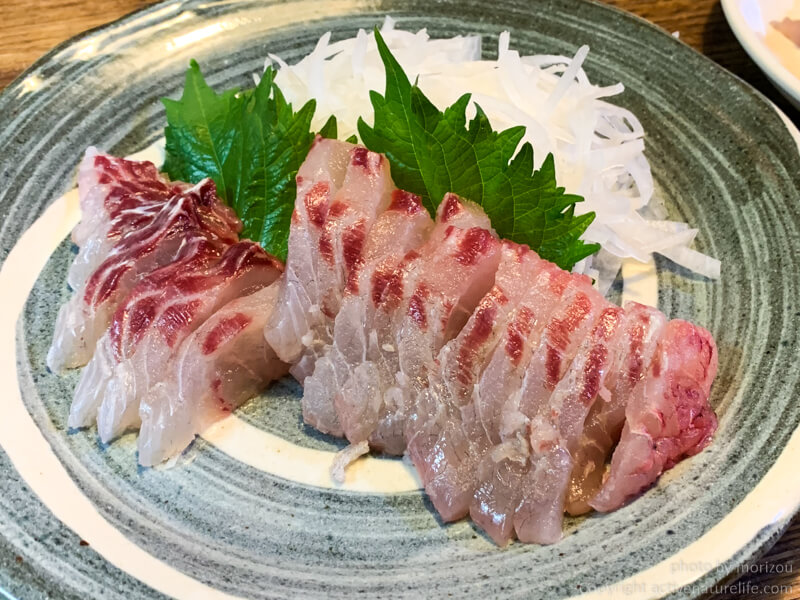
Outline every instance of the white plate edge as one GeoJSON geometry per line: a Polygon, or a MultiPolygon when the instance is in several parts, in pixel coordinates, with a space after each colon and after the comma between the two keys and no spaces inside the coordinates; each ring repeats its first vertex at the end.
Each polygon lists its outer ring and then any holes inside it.
{"type": "Polygon", "coordinates": [[[765,41],[758,36],[747,23],[739,7],[740,0],[721,0],[722,9],[728,23],[735,36],[748,55],[767,76],[780,91],[800,108],[800,80],[794,75],[781,63],[779,58],[770,50],[765,41]]]}

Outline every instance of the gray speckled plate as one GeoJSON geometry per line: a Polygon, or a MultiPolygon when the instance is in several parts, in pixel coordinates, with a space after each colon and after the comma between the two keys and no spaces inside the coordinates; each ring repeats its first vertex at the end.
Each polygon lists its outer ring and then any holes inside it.
{"type": "Polygon", "coordinates": [[[0,96],[0,261],[0,370],[6,385],[0,421],[0,591],[23,598],[242,597],[566,597],[585,593],[592,597],[693,597],[768,546],[781,532],[800,503],[795,467],[800,457],[798,370],[798,186],[799,160],[796,145],[780,118],[758,93],[668,35],[635,18],[600,5],[572,0],[459,1],[405,0],[260,1],[230,0],[214,4],[200,1],[165,2],[72,41],[42,59],[0,96]],[[711,448],[679,466],[639,500],[614,514],[568,521],[564,541],[549,547],[515,544],[499,550],[467,521],[443,526],[422,493],[411,488],[402,462],[373,459],[368,467],[398,483],[393,490],[375,491],[369,471],[346,489],[329,488],[315,479],[315,462],[338,444],[303,427],[299,415],[298,388],[285,382],[237,414],[234,442],[224,427],[196,443],[186,459],[174,469],[137,469],[132,435],[102,447],[92,431],[68,432],[64,426],[76,374],[58,378],[45,370],[44,359],[57,307],[68,295],[64,276],[73,251],[64,239],[74,216],[74,200],[53,201],[72,187],[75,166],[88,143],[125,155],[149,144],[164,126],[159,96],[177,94],[190,56],[199,60],[215,85],[247,84],[269,50],[291,60],[308,51],[324,30],[341,37],[377,23],[389,12],[406,28],[428,27],[433,36],[475,31],[484,35],[489,49],[502,29],[511,28],[516,47],[526,52],[569,53],[585,42],[593,48],[585,68],[598,83],[624,82],[628,90],[620,100],[643,120],[654,176],[674,215],[699,227],[698,248],[723,259],[723,279],[714,283],[680,272],[664,260],[658,264],[660,309],[709,327],[719,343],[721,363],[712,401],[720,416],[719,432],[711,448]]]}

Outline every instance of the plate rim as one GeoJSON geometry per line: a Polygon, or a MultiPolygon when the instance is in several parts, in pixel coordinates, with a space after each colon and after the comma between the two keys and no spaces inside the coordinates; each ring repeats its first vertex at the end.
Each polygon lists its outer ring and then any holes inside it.
{"type": "MultiPolygon", "coordinates": [[[[157,3],[139,8],[110,22],[84,31],[55,46],[39,58],[6,86],[0,94],[0,100],[18,99],[20,95],[13,96],[25,79],[50,62],[61,52],[90,36],[109,31],[121,25],[151,13],[156,13],[167,7],[181,8],[191,6],[195,3],[191,0],[162,0],[157,3]]],[[[759,101],[776,111],[792,127],[787,127],[789,134],[798,139],[800,132],[759,90],[682,41],[673,37],[666,30],[639,16],[611,5],[595,0],[570,0],[576,2],[591,4],[621,15],[637,24],[657,31],[662,35],[670,38],[685,49],[687,48],[719,70],[736,79],[742,85],[759,101]]],[[[791,514],[778,524],[772,523],[772,529],[766,539],[759,540],[759,536],[751,538],[746,544],[735,551],[736,560],[731,559],[731,564],[719,566],[700,574],[694,583],[712,584],[731,575],[737,566],[764,552],[776,541],[791,519],[791,514]]],[[[800,442],[800,428],[797,428],[776,460],[773,469],[782,461],[787,460],[785,454],[795,437],[800,442]]],[[[798,496],[792,511],[792,515],[800,511],[800,496],[798,496]]],[[[723,11],[734,0],[722,0],[723,11]]],[[[8,256],[0,256],[0,267],[4,267],[8,256]]],[[[763,485],[763,479],[753,488],[748,496],[763,485]]],[[[739,503],[745,503],[747,496],[739,503]]]]}

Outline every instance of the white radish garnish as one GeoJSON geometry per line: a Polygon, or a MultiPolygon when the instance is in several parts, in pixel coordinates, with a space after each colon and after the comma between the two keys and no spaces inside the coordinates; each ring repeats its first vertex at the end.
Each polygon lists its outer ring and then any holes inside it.
{"type": "MultiPolygon", "coordinates": [[[[554,153],[558,184],[586,199],[576,205],[576,214],[594,211],[597,216],[584,235],[584,240],[601,243],[603,249],[596,255],[577,264],[574,270],[594,276],[601,292],[605,293],[618,273],[623,257],[647,262],[654,251],[697,273],[713,279],[720,277],[720,261],[689,248],[697,232],[685,224],[665,220],[667,215],[655,193],[652,175],[645,154],[644,129],[634,114],[605,100],[624,91],[623,84],[602,87],[592,84],[582,66],[590,49],[583,45],[573,57],[546,55],[523,56],[511,49],[509,32],[499,35],[498,60],[482,60],[480,36],[458,36],[447,39],[431,39],[425,30],[413,33],[396,29],[394,21],[388,16],[380,30],[387,44],[407,74],[440,109],[450,105],[465,92],[473,94],[467,117],[474,116],[476,102],[485,111],[495,131],[523,124],[527,128],[523,141],[532,143],[537,168],[549,152],[554,153]]],[[[313,98],[318,102],[313,127],[320,129],[330,114],[336,115],[340,140],[356,133],[359,116],[371,123],[373,114],[368,92],[385,89],[384,70],[373,35],[360,30],[355,37],[331,43],[330,33],[321,37],[314,50],[297,64],[289,65],[274,54],[266,61],[279,67],[276,82],[288,100],[298,106],[313,98]]]]}

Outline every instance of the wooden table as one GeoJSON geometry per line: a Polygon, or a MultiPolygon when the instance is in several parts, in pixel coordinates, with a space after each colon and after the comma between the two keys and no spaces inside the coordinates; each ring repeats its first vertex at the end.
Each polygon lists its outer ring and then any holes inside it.
{"type": "MultiPolygon", "coordinates": [[[[85,30],[108,22],[146,5],[153,4],[152,0],[105,0],[84,3],[80,0],[0,0],[0,90],[45,52],[55,45],[85,30]]],[[[606,0],[611,4],[635,13],[659,25],[669,32],[680,31],[680,39],[711,58],[763,92],[786,112],[794,122],[800,125],[800,116],[770,84],[741,48],[728,27],[718,0],[606,0]]],[[[741,600],[778,598],[782,600],[800,600],[800,516],[773,548],[760,562],[741,572],[745,575],[734,585],[709,596],[715,600],[741,600]]]]}

